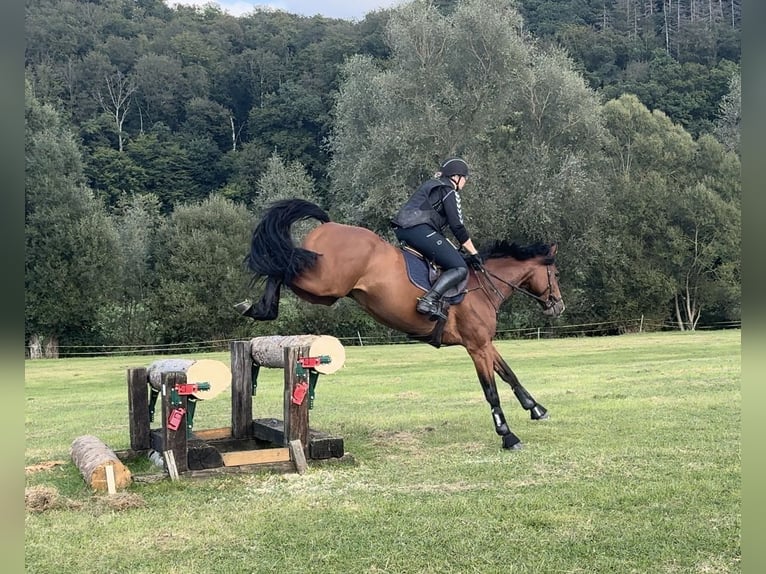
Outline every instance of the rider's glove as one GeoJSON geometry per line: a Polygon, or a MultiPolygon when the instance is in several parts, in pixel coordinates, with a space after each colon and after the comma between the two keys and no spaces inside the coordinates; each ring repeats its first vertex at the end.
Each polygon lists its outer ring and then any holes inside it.
{"type": "Polygon", "coordinates": [[[480,270],[483,265],[483,261],[481,257],[478,253],[473,254],[469,254],[465,259],[465,260],[472,268],[476,270],[480,270]]]}

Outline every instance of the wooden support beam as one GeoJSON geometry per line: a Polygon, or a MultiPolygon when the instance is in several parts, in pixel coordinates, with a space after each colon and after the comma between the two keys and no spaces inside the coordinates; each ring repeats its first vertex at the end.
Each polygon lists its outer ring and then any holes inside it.
{"type": "Polygon", "coordinates": [[[297,404],[293,402],[293,394],[300,381],[297,372],[298,358],[308,356],[311,347],[304,346],[302,347],[285,347],[284,352],[284,433],[283,445],[287,446],[291,440],[299,440],[303,446],[308,445],[308,437],[309,419],[308,412],[309,400],[308,393],[305,394],[301,403],[297,404]]]}
{"type": "Polygon", "coordinates": [[[150,449],[150,436],[149,391],[147,369],[142,367],[128,369],[127,376],[129,411],[129,422],[130,444],[132,449],[137,451],[150,449]]]}
{"type": "MultiPolygon", "coordinates": [[[[172,391],[177,384],[186,384],[186,375],[182,372],[163,372],[161,378],[162,420],[162,443],[163,455],[168,451],[173,451],[175,466],[179,475],[188,470],[187,415],[184,414],[177,429],[170,429],[167,425],[170,414],[175,407],[172,403],[172,391]]],[[[181,408],[188,409],[188,397],[184,395],[179,395],[180,404],[181,408]]],[[[166,456],[166,468],[170,468],[168,462],[166,456]]]]}
{"type": "Polygon", "coordinates": [[[231,429],[231,436],[235,438],[246,438],[251,436],[252,408],[253,361],[250,350],[250,341],[232,341],[230,345],[232,382],[231,387],[232,424],[231,429]]]}

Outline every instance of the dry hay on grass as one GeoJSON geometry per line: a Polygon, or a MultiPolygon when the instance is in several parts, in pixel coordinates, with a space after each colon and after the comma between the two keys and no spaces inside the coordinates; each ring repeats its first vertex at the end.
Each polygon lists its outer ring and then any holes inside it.
{"type": "Polygon", "coordinates": [[[126,492],[119,492],[112,495],[99,496],[97,499],[100,503],[112,510],[120,511],[135,508],[139,508],[145,506],[145,500],[138,494],[126,492]]]}
{"type": "MultiPolygon", "coordinates": [[[[372,440],[375,445],[379,447],[394,447],[406,451],[415,451],[420,449],[422,445],[422,438],[438,429],[432,426],[426,426],[424,427],[416,428],[410,431],[380,430],[373,432],[372,436],[372,440]]],[[[445,427],[450,423],[445,420],[440,426],[445,427]]]]}
{"type": "MultiPolygon", "coordinates": [[[[85,507],[85,503],[62,497],[56,488],[42,485],[25,488],[25,507],[28,512],[42,512],[57,509],[79,510],[85,507]]],[[[120,492],[115,494],[93,497],[98,506],[110,510],[121,511],[145,506],[145,500],[138,494],[125,492],[120,492]]]]}
{"type": "Polygon", "coordinates": [[[68,507],[67,500],[62,498],[56,488],[42,485],[25,488],[25,507],[27,511],[34,512],[42,512],[48,510],[68,507]]]}
{"type": "Polygon", "coordinates": [[[25,474],[33,474],[38,472],[50,470],[59,466],[65,465],[67,461],[59,460],[55,460],[53,461],[47,461],[25,467],[25,474]]]}

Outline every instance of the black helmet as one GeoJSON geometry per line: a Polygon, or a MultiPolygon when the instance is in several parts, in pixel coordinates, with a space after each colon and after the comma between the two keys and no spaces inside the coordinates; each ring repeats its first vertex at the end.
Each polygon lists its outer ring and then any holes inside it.
{"type": "Polygon", "coordinates": [[[458,175],[467,177],[469,173],[468,165],[465,161],[459,158],[452,158],[445,161],[442,165],[440,169],[441,174],[446,177],[449,177],[453,175],[458,175]]]}

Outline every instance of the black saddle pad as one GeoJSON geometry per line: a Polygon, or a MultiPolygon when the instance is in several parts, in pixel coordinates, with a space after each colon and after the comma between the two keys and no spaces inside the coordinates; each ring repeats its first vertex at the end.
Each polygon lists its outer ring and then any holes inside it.
{"type": "MultiPolygon", "coordinates": [[[[410,248],[402,248],[405,262],[409,279],[416,286],[425,291],[428,291],[435,280],[441,274],[441,270],[425,260],[421,255],[414,253],[410,248]]],[[[445,294],[444,299],[452,305],[460,303],[463,299],[465,295],[465,288],[468,280],[468,276],[462,281],[455,287],[448,290],[445,294]]]]}

